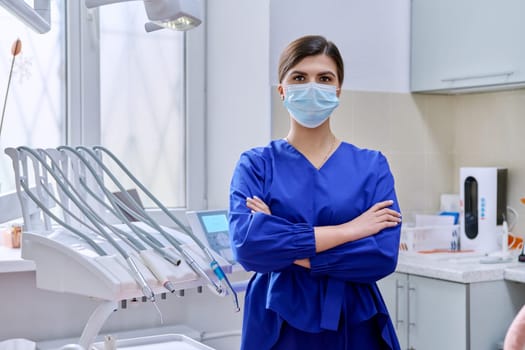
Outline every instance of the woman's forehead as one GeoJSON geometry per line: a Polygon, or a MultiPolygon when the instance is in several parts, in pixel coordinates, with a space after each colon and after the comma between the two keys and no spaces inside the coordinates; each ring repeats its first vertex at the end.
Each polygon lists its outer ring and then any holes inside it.
{"type": "Polygon", "coordinates": [[[294,66],[290,70],[292,71],[297,70],[308,69],[319,70],[317,69],[331,71],[336,74],[337,70],[337,66],[333,59],[327,55],[321,54],[322,55],[308,56],[301,60],[294,66]]]}

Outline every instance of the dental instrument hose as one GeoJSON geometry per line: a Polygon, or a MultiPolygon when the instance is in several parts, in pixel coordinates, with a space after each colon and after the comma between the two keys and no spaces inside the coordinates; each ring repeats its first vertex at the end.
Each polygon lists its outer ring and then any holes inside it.
{"type": "MultiPolygon", "coordinates": [[[[26,181],[26,176],[21,176],[19,167],[20,167],[18,156],[21,152],[14,148],[6,148],[5,152],[12,160],[15,174],[15,178],[19,179],[15,185],[20,198],[21,188],[22,187],[29,197],[49,216],[64,227],[77,235],[92,247],[95,252],[100,256],[107,255],[107,252],[88,236],[60,219],[43,203],[35,196],[26,181]]],[[[25,165],[25,173],[27,173],[27,163],[25,165]]]]}
{"type": "MultiPolygon", "coordinates": [[[[154,229],[158,231],[186,258],[187,262],[194,271],[213,285],[218,294],[222,294],[222,287],[215,284],[215,283],[191,256],[181,248],[181,243],[169,234],[148,215],[147,215],[143,209],[138,207],[135,208],[139,210],[145,215],[142,215],[154,229]]],[[[124,188],[116,178],[102,162],[93,151],[85,147],[80,146],[77,148],[87,153],[101,168],[110,178],[123,194],[125,196],[129,196],[128,200],[136,205],[135,201],[129,195],[124,188]]],[[[88,161],[77,153],[75,153],[86,166],[92,174],[95,174],[95,170],[91,166],[88,161]]],[[[108,197],[112,197],[110,192],[108,195],[108,191],[98,178],[95,177],[95,181],[99,184],[108,197]]],[[[109,199],[112,205],[120,210],[114,203],[112,198],[109,199]]],[[[60,146],[66,149],[71,148],[64,146],[60,146]]]]}
{"type": "Polygon", "coordinates": [[[208,249],[201,240],[197,237],[180,222],[146,187],[136,178],[114,154],[107,149],[101,146],[94,146],[93,149],[98,150],[108,155],[145,194],[182,230],[193,239],[206,254],[210,261],[210,267],[219,280],[220,281],[225,281],[232,296],[236,313],[240,310],[237,293],[234,289],[226,275],[216,260],[208,249]]]}
{"type": "Polygon", "coordinates": [[[102,247],[95,242],[88,236],[71,226],[67,224],[60,219],[50,210],[34,195],[26,182],[25,178],[20,177],[20,183],[22,187],[28,196],[48,215],[54,220],[63,226],[67,229],[74,233],[89,244],[99,256],[104,256],[109,255],[103,249],[102,247]]]}
{"type": "MultiPolygon", "coordinates": [[[[139,227],[134,225],[130,221],[130,224],[126,223],[136,233],[139,238],[151,247],[167,260],[171,263],[176,266],[180,265],[181,260],[175,257],[168,252],[161,249],[166,247],[156,238],[148,232],[143,229],[139,227]]],[[[123,222],[127,220],[125,216],[115,210],[101,199],[86,185],[84,181],[81,180],[80,182],[87,192],[109,212],[113,214],[114,216],[119,218],[123,222]]],[[[137,212],[128,207],[125,203],[116,197],[115,198],[117,204],[123,208],[127,213],[144,220],[144,218],[137,212]]]]}
{"type": "MultiPolygon", "coordinates": [[[[214,287],[218,294],[222,294],[222,288],[215,283],[200,266],[185,250],[181,248],[180,243],[173,237],[166,232],[152,219],[148,218],[148,220],[155,229],[174,246],[185,259],[189,266],[200,276],[206,279],[214,287]]],[[[57,150],[65,150],[75,155],[86,167],[92,174],[94,179],[107,197],[112,205],[117,210],[121,210],[115,203],[111,192],[107,190],[91,165],[78,151],[68,146],[60,146],[57,150]]],[[[94,159],[111,179],[124,194],[128,194],[115,177],[111,173],[92,151],[83,147],[77,147],[84,151],[94,159]]],[[[132,225],[127,221],[128,226],[133,230],[132,225]]],[[[134,202],[132,198],[130,202],[134,202]]]]}
{"type": "MultiPolygon", "coordinates": [[[[133,259],[126,250],[125,250],[115,241],[113,237],[104,230],[93,217],[92,213],[85,209],[74,196],[70,195],[69,197],[88,219],[97,229],[101,236],[102,236],[117,250],[127,263],[134,278],[141,287],[143,294],[152,301],[155,301],[154,293],[139,270],[133,259]]],[[[71,193],[56,175],[54,171],[49,166],[45,160],[43,160],[39,154],[31,148],[24,146],[19,146],[18,150],[27,152],[40,162],[45,169],[51,174],[57,183],[65,193],[71,194],[71,193]]],[[[72,187],[71,183],[65,177],[63,181],[67,182],[70,187],[72,187]]]]}
{"type": "MultiPolygon", "coordinates": [[[[173,284],[169,279],[166,274],[162,273],[153,261],[146,247],[127,232],[107,224],[106,225],[113,231],[122,238],[129,240],[137,247],[136,251],[142,259],[145,264],[152,272],[161,284],[172,293],[175,292],[175,288],[173,284]]],[[[153,250],[174,266],[179,266],[181,261],[178,257],[174,256],[173,252],[161,249],[164,248],[163,244],[147,232],[138,227],[130,227],[135,234],[144,242],[150,246],[153,250]]],[[[80,180],[81,184],[89,194],[107,210],[122,221],[128,220],[125,216],[115,210],[101,199],[86,185],[84,181],[80,180]]],[[[126,223],[129,227],[131,223],[126,223]]]]}
{"type": "MultiPolygon", "coordinates": [[[[54,200],[56,204],[60,206],[63,211],[76,221],[82,225],[94,232],[97,230],[92,226],[90,226],[62,204],[46,186],[43,186],[44,190],[50,198],[54,200]]],[[[133,249],[137,251],[146,249],[146,247],[133,237],[129,235],[125,232],[121,230],[115,228],[115,233],[133,249]]],[[[44,185],[45,183],[43,179],[39,181],[44,185]]],[[[102,221],[101,224],[105,224],[102,221]]]]}
{"type": "MultiPolygon", "coordinates": [[[[105,225],[115,234],[138,254],[146,265],[150,269],[157,279],[166,289],[172,293],[175,292],[175,288],[172,282],[165,276],[158,271],[160,270],[156,268],[147,254],[147,248],[142,243],[126,232],[101,221],[101,224],[105,225]]],[[[97,231],[94,227],[89,225],[63,205],[45,185],[43,187],[46,193],[61,207],[63,211],[76,221],[89,229],[93,232],[97,231]]],[[[43,150],[41,151],[48,156],[51,156],[43,150]]],[[[93,198],[99,200],[98,196],[93,198]]],[[[89,188],[85,188],[91,193],[89,188]]],[[[109,207],[110,211],[113,208],[109,207]]],[[[94,218],[98,220],[101,218],[94,218]]]]}
{"type": "MultiPolygon", "coordinates": [[[[100,222],[109,228],[109,229],[137,253],[143,261],[146,266],[150,269],[157,279],[166,289],[172,293],[175,292],[175,288],[172,282],[167,277],[167,276],[160,272],[151,259],[147,248],[138,240],[127,232],[111,225],[105,222],[100,222]]],[[[75,220],[95,233],[95,228],[89,225],[68,209],[55,197],[47,187],[43,187],[46,193],[61,207],[63,211],[69,215],[75,220]]],[[[150,243],[148,244],[154,248],[158,248],[154,244],[150,243]]],[[[173,260],[165,259],[171,262],[173,260]]],[[[176,261],[173,265],[177,265],[176,261]]],[[[108,210],[112,209],[110,206],[108,210]]]]}

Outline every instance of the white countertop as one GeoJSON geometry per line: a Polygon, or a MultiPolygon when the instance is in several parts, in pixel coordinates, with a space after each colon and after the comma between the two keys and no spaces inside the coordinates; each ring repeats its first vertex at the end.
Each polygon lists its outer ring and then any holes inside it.
{"type": "Polygon", "coordinates": [[[521,263],[517,261],[517,257],[510,262],[506,263],[481,263],[483,256],[472,254],[460,255],[456,253],[446,253],[439,255],[435,254],[429,255],[414,253],[405,253],[401,252],[399,256],[398,265],[395,271],[462,283],[469,283],[501,280],[505,279],[525,283],[525,263],[521,263]]]}
{"type": "Polygon", "coordinates": [[[506,280],[518,282],[525,283],[525,263],[519,263],[519,265],[510,267],[505,269],[504,275],[504,279],[506,280]]]}
{"type": "Polygon", "coordinates": [[[31,271],[35,271],[35,266],[34,262],[30,260],[26,260],[21,258],[21,249],[14,249],[3,246],[0,245],[0,273],[31,271]]]}
{"type": "MultiPolygon", "coordinates": [[[[517,258],[512,262],[506,263],[492,264],[480,263],[481,256],[471,255],[465,255],[437,254],[427,255],[401,252],[399,258],[396,272],[406,273],[456,282],[463,283],[470,283],[501,280],[506,280],[525,283],[525,263],[517,262],[517,258]]],[[[33,261],[22,259],[20,255],[22,250],[8,248],[4,246],[0,246],[0,273],[31,271],[35,271],[35,265],[33,261]]]]}

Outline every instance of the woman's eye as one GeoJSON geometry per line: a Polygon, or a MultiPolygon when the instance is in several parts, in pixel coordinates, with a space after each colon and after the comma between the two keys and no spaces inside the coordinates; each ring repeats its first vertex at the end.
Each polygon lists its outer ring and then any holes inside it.
{"type": "Polygon", "coordinates": [[[299,76],[294,76],[293,79],[295,81],[304,81],[305,79],[305,77],[301,75],[297,75],[299,76]]]}
{"type": "Polygon", "coordinates": [[[327,76],[322,76],[321,78],[320,76],[320,81],[326,83],[330,82],[332,81],[331,77],[327,76]]]}

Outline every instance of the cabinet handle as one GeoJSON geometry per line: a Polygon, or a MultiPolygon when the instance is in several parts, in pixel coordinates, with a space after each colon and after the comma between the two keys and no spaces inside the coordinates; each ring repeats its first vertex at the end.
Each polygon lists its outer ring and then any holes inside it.
{"type": "Polygon", "coordinates": [[[395,323],[396,329],[398,329],[400,325],[404,323],[404,320],[400,318],[400,310],[401,308],[399,304],[400,300],[400,293],[404,295],[403,291],[405,287],[397,278],[396,280],[395,301],[395,312],[396,318],[395,323]]]}
{"type": "Polygon", "coordinates": [[[448,78],[441,79],[442,82],[452,82],[457,81],[468,80],[479,79],[496,77],[503,76],[509,77],[515,73],[515,71],[503,71],[505,72],[494,73],[482,74],[478,75],[464,76],[448,78]]]}
{"type": "Polygon", "coordinates": [[[408,325],[413,327],[416,326],[416,318],[414,313],[413,315],[413,311],[415,310],[415,307],[411,307],[414,305],[416,297],[416,288],[412,286],[409,283],[408,292],[408,325]]]}

